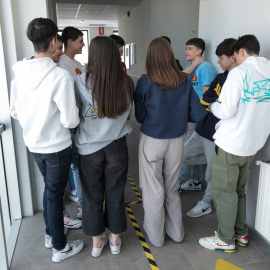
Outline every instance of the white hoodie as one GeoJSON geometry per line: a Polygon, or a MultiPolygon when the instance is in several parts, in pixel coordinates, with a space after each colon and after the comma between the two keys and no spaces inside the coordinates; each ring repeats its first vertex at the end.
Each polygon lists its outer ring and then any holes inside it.
{"type": "Polygon", "coordinates": [[[20,61],[13,65],[13,69],[15,76],[11,84],[11,93],[10,108],[11,116],[18,120],[23,129],[23,135],[25,143],[31,152],[38,153],[51,153],[60,151],[71,145],[71,137],[69,129],[77,126],[79,122],[78,109],[76,106],[74,91],[74,83],[69,73],[55,64],[50,57],[20,61]]]}
{"type": "Polygon", "coordinates": [[[242,64],[230,71],[226,81],[223,86],[221,94],[219,97],[219,102],[216,102],[212,105],[211,110],[215,116],[222,120],[216,124],[216,132],[213,137],[216,144],[228,153],[240,156],[248,156],[255,155],[257,151],[263,147],[270,133],[270,123],[269,119],[270,115],[270,62],[267,58],[250,56],[242,64]]]}

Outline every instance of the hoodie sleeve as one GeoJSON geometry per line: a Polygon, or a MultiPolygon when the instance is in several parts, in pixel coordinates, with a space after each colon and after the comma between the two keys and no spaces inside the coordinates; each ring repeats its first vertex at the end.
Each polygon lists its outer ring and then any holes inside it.
{"type": "Polygon", "coordinates": [[[135,111],[135,115],[136,119],[139,123],[142,123],[144,121],[146,114],[146,109],[144,105],[145,97],[144,90],[145,86],[143,83],[143,77],[142,77],[138,80],[134,96],[135,111]]]}
{"type": "Polygon", "coordinates": [[[82,109],[83,105],[80,95],[80,93],[79,89],[77,85],[78,81],[78,78],[77,78],[74,85],[75,94],[76,104],[79,109],[82,109]]]}
{"type": "Polygon", "coordinates": [[[227,79],[223,86],[222,91],[219,97],[219,102],[216,102],[212,104],[211,109],[212,113],[218,118],[221,119],[225,119],[230,118],[235,115],[237,111],[239,102],[241,97],[241,92],[243,88],[243,77],[239,69],[235,68],[229,72],[227,79]]]}
{"type": "Polygon", "coordinates": [[[71,79],[64,80],[58,88],[54,94],[53,99],[56,103],[58,108],[60,111],[60,121],[65,128],[76,128],[79,123],[78,109],[76,106],[74,91],[74,83],[71,77],[69,78],[71,79]]]}
{"type": "Polygon", "coordinates": [[[191,122],[195,123],[199,122],[202,116],[203,112],[203,108],[200,102],[199,98],[194,89],[192,85],[190,83],[189,105],[189,110],[188,121],[191,122]]]}

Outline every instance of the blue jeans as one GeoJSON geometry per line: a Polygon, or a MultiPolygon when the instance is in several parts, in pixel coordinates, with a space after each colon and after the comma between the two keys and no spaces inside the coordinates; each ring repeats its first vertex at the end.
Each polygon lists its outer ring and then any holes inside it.
{"type": "Polygon", "coordinates": [[[75,143],[75,136],[74,129],[72,129],[70,130],[72,137],[72,153],[71,166],[69,176],[69,182],[70,190],[72,190],[76,189],[76,191],[78,199],[78,205],[82,207],[82,190],[79,173],[78,164],[78,157],[79,159],[78,149],[75,143]]]}
{"type": "Polygon", "coordinates": [[[128,164],[128,151],[126,141],[126,137],[119,138],[98,151],[88,155],[79,155],[79,168],[83,190],[83,199],[82,226],[84,234],[88,236],[99,236],[104,232],[106,227],[114,234],[120,234],[127,230],[127,224],[124,200],[124,191],[127,178],[128,164]],[[105,197],[105,214],[103,214],[103,203],[105,197]]]}
{"type": "Polygon", "coordinates": [[[43,196],[43,215],[46,227],[46,234],[51,235],[52,237],[52,244],[55,249],[60,250],[64,248],[66,244],[66,237],[64,233],[63,212],[63,198],[68,179],[68,175],[71,161],[71,146],[59,152],[46,154],[38,153],[32,153],[32,154],[39,169],[44,178],[45,186],[43,196]]]}
{"type": "MultiPolygon", "coordinates": [[[[194,179],[196,181],[200,181],[201,179],[201,166],[199,165],[187,165],[182,163],[181,166],[179,177],[179,186],[184,183],[187,179],[191,170],[192,179],[194,179]]],[[[189,123],[189,133],[188,135],[184,137],[184,144],[190,138],[194,131],[196,127],[196,123],[189,123]]]]}

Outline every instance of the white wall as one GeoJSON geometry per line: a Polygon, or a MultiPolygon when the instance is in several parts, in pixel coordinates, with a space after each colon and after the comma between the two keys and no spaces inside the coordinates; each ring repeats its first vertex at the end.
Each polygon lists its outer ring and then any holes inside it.
{"type": "Polygon", "coordinates": [[[148,46],[151,41],[155,38],[163,35],[167,36],[171,39],[175,57],[179,59],[183,67],[188,63],[185,59],[185,44],[188,39],[198,36],[198,26],[199,4],[199,0],[170,0],[166,1],[160,0],[142,0],[137,8],[132,11],[129,17],[125,17],[119,20],[118,24],[119,35],[122,36],[127,44],[132,43],[136,43],[136,64],[131,66],[127,73],[134,76],[141,76],[141,74],[145,73],[145,59],[148,46]]]}
{"type": "Polygon", "coordinates": [[[205,40],[209,46],[206,49],[206,58],[214,65],[217,70],[222,71],[217,63],[217,59],[215,54],[215,50],[218,44],[226,38],[237,38],[240,36],[247,34],[254,34],[260,42],[261,46],[261,56],[267,57],[269,58],[270,53],[269,38],[270,34],[269,21],[269,15],[270,1],[266,0],[218,0],[200,0],[199,27],[199,36],[205,40]]]}
{"type": "MultiPolygon", "coordinates": [[[[89,30],[90,37],[90,41],[97,36],[99,36],[99,28],[97,27],[90,27],[89,30]]],[[[117,29],[118,28],[110,27],[104,27],[104,36],[109,36],[113,34],[113,30],[117,29]]]]}
{"type": "MultiPolygon", "coordinates": [[[[269,58],[270,52],[270,43],[269,38],[270,34],[269,21],[269,16],[270,2],[266,0],[249,1],[245,0],[222,0],[218,1],[214,0],[200,0],[199,27],[199,36],[206,40],[208,47],[206,53],[206,57],[211,63],[215,63],[216,70],[222,71],[216,61],[215,50],[217,45],[225,39],[230,37],[237,38],[242,35],[249,34],[254,34],[259,40],[261,47],[261,51],[260,55],[269,58]]],[[[270,140],[269,138],[263,149],[257,153],[251,168],[249,179],[247,185],[247,224],[253,228],[254,228],[259,173],[259,167],[254,164],[257,159],[264,160],[270,160],[270,140]]]]}

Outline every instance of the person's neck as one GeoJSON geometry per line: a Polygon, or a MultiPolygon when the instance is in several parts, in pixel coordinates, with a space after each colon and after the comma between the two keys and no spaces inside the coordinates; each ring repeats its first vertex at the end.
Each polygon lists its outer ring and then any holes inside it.
{"type": "Polygon", "coordinates": [[[75,55],[72,51],[67,48],[67,50],[65,50],[64,54],[68,56],[69,58],[74,59],[76,54],[75,55]]]}
{"type": "Polygon", "coordinates": [[[236,62],[232,64],[230,68],[229,67],[227,71],[229,72],[234,68],[237,66],[236,62]]]}
{"type": "Polygon", "coordinates": [[[36,52],[35,51],[34,58],[35,59],[43,58],[47,57],[51,57],[52,54],[50,52],[46,51],[47,52],[40,52],[42,53],[36,52]]]}
{"type": "Polygon", "coordinates": [[[205,60],[202,56],[198,57],[197,57],[192,60],[191,59],[191,64],[193,64],[197,66],[203,63],[205,60]]]}

